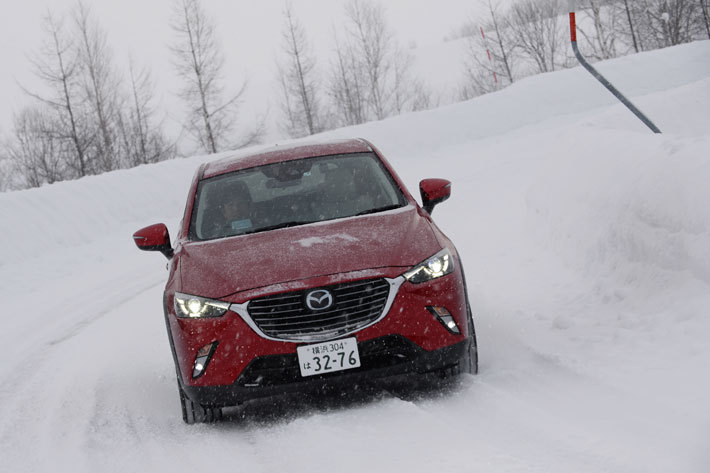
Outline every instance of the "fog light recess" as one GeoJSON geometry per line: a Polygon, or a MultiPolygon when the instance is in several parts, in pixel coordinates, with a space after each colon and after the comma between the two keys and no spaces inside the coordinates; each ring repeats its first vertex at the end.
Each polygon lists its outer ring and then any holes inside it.
{"type": "Polygon", "coordinates": [[[192,377],[193,379],[198,378],[203,375],[209,362],[215,351],[218,344],[218,342],[216,341],[204,346],[198,350],[194,363],[192,377]]]}
{"type": "Polygon", "coordinates": [[[453,317],[450,313],[445,307],[433,306],[427,306],[427,308],[439,321],[450,333],[456,334],[460,334],[460,330],[455,321],[453,317]]]}

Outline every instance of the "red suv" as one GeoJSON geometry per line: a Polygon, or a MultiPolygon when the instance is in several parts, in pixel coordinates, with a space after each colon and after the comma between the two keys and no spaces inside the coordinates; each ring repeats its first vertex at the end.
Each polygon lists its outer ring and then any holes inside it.
{"type": "Polygon", "coordinates": [[[273,148],[259,153],[227,158],[201,165],[192,181],[182,222],[173,248],[164,223],[141,229],[132,236],[139,249],[161,251],[169,260],[169,275],[164,294],[165,321],[176,368],[184,422],[211,422],[221,416],[222,407],[236,405],[251,399],[295,391],[306,391],[337,383],[355,383],[386,377],[404,375],[476,373],[478,363],[476,339],[461,262],[454,245],[437,227],[430,217],[433,207],[450,197],[450,181],[429,178],[419,183],[424,208],[420,207],[379,151],[364,139],[273,148]]]}

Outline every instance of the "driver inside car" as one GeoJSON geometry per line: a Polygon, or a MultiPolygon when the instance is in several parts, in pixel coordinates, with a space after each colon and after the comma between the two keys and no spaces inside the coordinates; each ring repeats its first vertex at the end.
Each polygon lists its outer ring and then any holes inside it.
{"type": "Polygon", "coordinates": [[[244,233],[252,229],[253,225],[251,217],[252,201],[247,185],[241,181],[231,181],[233,182],[224,183],[219,190],[218,204],[219,213],[215,215],[210,234],[211,237],[216,237],[240,234],[244,233]]]}

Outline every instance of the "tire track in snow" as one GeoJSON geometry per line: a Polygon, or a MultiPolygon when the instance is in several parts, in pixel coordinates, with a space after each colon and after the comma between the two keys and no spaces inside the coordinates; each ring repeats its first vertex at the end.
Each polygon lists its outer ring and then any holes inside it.
{"type": "MultiPolygon", "coordinates": [[[[137,284],[115,292],[109,299],[117,303],[100,315],[91,315],[68,327],[27,360],[29,368],[12,388],[0,396],[0,417],[5,420],[0,426],[3,458],[6,450],[12,464],[25,471],[149,471],[194,471],[211,465],[205,458],[204,442],[215,440],[214,426],[187,426],[182,423],[175,379],[160,304],[162,289],[157,283],[145,288],[137,284]],[[196,443],[203,446],[192,451],[185,447],[196,443]],[[28,445],[33,445],[35,455],[27,456],[28,445]]],[[[222,447],[233,450],[237,446],[239,451],[235,458],[249,459],[255,446],[245,438],[237,438],[222,447]]],[[[117,287],[115,279],[107,279],[104,284],[117,287]]],[[[254,466],[259,461],[254,457],[248,462],[254,466]]]]}
{"type": "MultiPolygon", "coordinates": [[[[108,293],[106,298],[101,301],[105,304],[105,308],[93,311],[81,317],[75,324],[70,327],[62,334],[46,343],[48,346],[52,346],[61,344],[81,333],[85,328],[115,310],[118,305],[120,308],[121,299],[132,299],[137,297],[148,291],[154,290],[155,288],[164,286],[164,281],[155,282],[151,280],[151,282],[145,283],[136,282],[132,281],[128,291],[112,291],[108,293]]],[[[125,283],[120,281],[110,281],[110,288],[121,287],[126,287],[125,283]]]]}
{"type": "MultiPolygon", "coordinates": [[[[15,445],[19,451],[23,451],[23,442],[40,440],[39,450],[48,449],[52,451],[50,437],[67,444],[66,452],[79,452],[83,443],[81,437],[77,438],[73,429],[89,422],[93,411],[86,408],[96,401],[96,393],[86,385],[87,375],[96,369],[91,365],[96,359],[95,352],[103,337],[86,342],[71,343],[72,339],[81,335],[99,321],[114,311],[121,317],[122,301],[129,301],[146,293],[160,290],[153,276],[136,280],[131,273],[120,275],[109,273],[109,277],[94,283],[94,288],[100,296],[93,299],[101,304],[85,304],[80,311],[71,312],[73,298],[86,297],[83,293],[67,297],[64,303],[55,303],[53,307],[60,313],[71,314],[72,325],[55,324],[49,327],[38,327],[38,333],[26,339],[26,352],[17,354],[22,368],[21,373],[8,366],[8,373],[3,375],[13,380],[11,384],[6,382],[0,394],[2,418],[8,421],[3,423],[0,438],[5,446],[15,445]],[[102,307],[105,302],[111,309],[91,313],[93,307],[102,307]],[[30,429],[32,425],[43,426],[35,430],[30,429]]],[[[31,463],[41,460],[32,456],[26,460],[31,463]]],[[[162,324],[162,312],[158,317],[162,324]]]]}

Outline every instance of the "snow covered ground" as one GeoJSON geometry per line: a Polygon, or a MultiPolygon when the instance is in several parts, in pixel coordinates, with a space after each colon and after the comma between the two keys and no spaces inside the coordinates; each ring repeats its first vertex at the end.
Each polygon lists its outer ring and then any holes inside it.
{"type": "Polygon", "coordinates": [[[705,41],[600,63],[597,67],[655,121],[665,134],[653,135],[580,68],[532,77],[502,91],[469,102],[328,133],[327,137],[365,136],[380,147],[413,191],[422,177],[444,177],[453,180],[453,198],[435,209],[434,219],[456,242],[465,264],[478,330],[482,371],[444,394],[402,399],[385,393],[360,402],[296,405],[260,404],[218,425],[186,426],[182,421],[161,306],[161,294],[166,274],[163,256],[138,252],[130,237],[137,228],[161,221],[176,229],[190,179],[202,157],[167,162],[0,196],[0,299],[2,303],[0,411],[0,470],[9,472],[200,471],[312,471],[659,472],[710,472],[710,312],[710,41],[705,41]]]}

